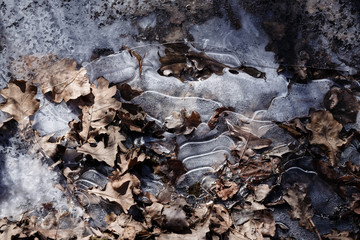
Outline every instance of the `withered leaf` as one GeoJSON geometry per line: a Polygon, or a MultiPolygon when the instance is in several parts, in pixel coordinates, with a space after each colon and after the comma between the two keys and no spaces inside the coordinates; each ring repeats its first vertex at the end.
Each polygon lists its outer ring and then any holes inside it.
{"type": "Polygon", "coordinates": [[[306,128],[312,132],[312,136],[309,142],[312,144],[325,146],[328,150],[328,155],[330,163],[333,167],[336,165],[337,154],[341,146],[347,142],[339,138],[339,134],[343,127],[340,123],[335,120],[330,112],[326,111],[315,111],[311,116],[311,123],[306,124],[306,128]]]}
{"type": "Polygon", "coordinates": [[[75,60],[66,58],[60,60],[56,62],[52,65],[44,68],[40,70],[34,79],[32,83],[39,84],[41,89],[44,94],[52,91],[53,101],[59,103],[63,100],[66,102],[71,99],[75,99],[82,95],[86,95],[90,93],[90,85],[89,80],[86,76],[86,69],[82,68],[76,71],[77,64],[75,60]]]}
{"type": "Polygon", "coordinates": [[[297,184],[292,187],[288,189],[286,193],[283,195],[283,199],[290,205],[291,209],[291,210],[290,214],[292,219],[298,219],[299,221],[299,225],[304,227],[309,230],[315,230],[315,227],[312,220],[314,213],[311,207],[311,200],[307,197],[306,190],[306,186],[303,184],[297,184]]]}
{"type": "Polygon", "coordinates": [[[324,238],[330,240],[348,240],[359,239],[355,237],[354,234],[350,233],[349,231],[345,231],[339,232],[341,231],[335,230],[333,229],[331,233],[324,235],[324,238]]]}
{"type": "Polygon", "coordinates": [[[120,90],[121,97],[127,101],[129,101],[135,97],[140,95],[143,91],[138,90],[134,89],[132,89],[130,85],[126,83],[119,85],[117,85],[119,90],[120,90]]]}
{"type": "Polygon", "coordinates": [[[333,115],[336,120],[343,124],[348,123],[355,123],[357,118],[358,111],[360,110],[360,104],[358,100],[354,95],[349,89],[342,89],[335,87],[330,90],[326,94],[324,98],[324,105],[333,115]]]}
{"type": "Polygon", "coordinates": [[[139,179],[135,176],[127,173],[119,179],[112,182],[108,182],[103,190],[97,188],[89,189],[88,192],[107,200],[119,204],[126,214],[131,206],[135,204],[134,200],[133,195],[139,193],[140,183],[139,179]]]}
{"type": "Polygon", "coordinates": [[[218,181],[216,182],[215,191],[218,197],[225,201],[225,200],[230,199],[237,193],[239,189],[236,183],[224,180],[225,181],[218,181]]]}
{"type": "Polygon", "coordinates": [[[220,234],[220,235],[228,231],[233,224],[233,221],[230,215],[224,206],[223,206],[219,204],[215,204],[212,209],[212,214],[210,218],[211,225],[211,229],[218,234],[220,234]]]}
{"type": "Polygon", "coordinates": [[[224,112],[225,111],[233,111],[235,110],[231,107],[220,107],[222,108],[217,108],[212,116],[208,122],[208,125],[211,130],[214,129],[218,122],[220,117],[220,114],[224,112]]]}
{"type": "Polygon", "coordinates": [[[133,167],[137,164],[144,161],[146,157],[145,153],[139,153],[139,149],[133,149],[127,152],[128,153],[122,154],[120,156],[120,161],[119,165],[120,167],[121,173],[124,173],[129,169],[133,167]]]}
{"type": "Polygon", "coordinates": [[[126,149],[121,142],[127,139],[124,136],[120,134],[120,127],[114,126],[109,126],[107,130],[103,130],[103,133],[106,133],[109,137],[106,146],[105,145],[104,141],[102,141],[98,142],[96,147],[92,147],[90,143],[86,143],[79,147],[76,148],[78,152],[91,155],[93,158],[99,160],[97,161],[102,161],[106,162],[109,166],[114,167],[115,162],[118,149],[118,147],[124,151],[126,151],[126,149]]]}
{"type": "Polygon", "coordinates": [[[2,103],[0,106],[0,110],[8,113],[12,115],[14,119],[18,122],[22,121],[25,118],[35,113],[38,109],[40,105],[40,101],[34,98],[37,92],[37,88],[35,86],[31,86],[29,83],[22,81],[18,81],[14,80],[9,83],[7,88],[0,90],[0,94],[6,99],[6,103],[2,103]]]}
{"type": "Polygon", "coordinates": [[[95,129],[104,127],[111,123],[116,115],[116,111],[121,108],[121,102],[112,97],[116,94],[116,86],[109,87],[109,82],[104,78],[101,77],[97,79],[98,85],[96,88],[95,84],[91,84],[91,91],[94,96],[94,104],[90,106],[79,106],[82,110],[81,121],[82,119],[82,130],[79,134],[85,141],[88,139],[91,128],[95,129]]]}

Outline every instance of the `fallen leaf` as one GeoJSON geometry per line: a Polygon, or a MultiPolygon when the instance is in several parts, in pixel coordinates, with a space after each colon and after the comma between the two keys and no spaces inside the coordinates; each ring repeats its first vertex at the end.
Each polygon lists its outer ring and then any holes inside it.
{"type": "Polygon", "coordinates": [[[9,83],[7,88],[1,89],[0,94],[6,99],[6,103],[0,104],[0,110],[1,110],[12,115],[14,119],[18,122],[22,121],[25,118],[35,113],[38,109],[40,105],[40,101],[34,98],[37,92],[37,88],[35,86],[31,86],[29,83],[22,81],[18,81],[14,80],[9,83]]]}
{"type": "Polygon", "coordinates": [[[126,153],[120,155],[120,161],[119,165],[121,172],[121,173],[125,173],[128,169],[130,169],[136,165],[137,164],[144,161],[146,157],[145,153],[139,153],[139,149],[134,149],[130,150],[126,153]]]}
{"type": "Polygon", "coordinates": [[[307,196],[305,187],[307,187],[303,184],[297,184],[287,190],[287,192],[283,195],[283,199],[290,205],[291,209],[291,210],[290,214],[292,219],[296,219],[299,220],[299,225],[304,227],[308,230],[315,230],[315,226],[312,220],[314,213],[311,207],[311,201],[307,196]]]}
{"type": "Polygon", "coordinates": [[[103,128],[112,122],[116,114],[116,111],[122,107],[121,102],[112,97],[116,94],[116,86],[109,87],[109,82],[104,78],[101,77],[97,79],[98,85],[96,88],[95,84],[91,84],[91,91],[94,96],[94,101],[93,105],[89,106],[79,106],[82,110],[82,114],[80,118],[82,123],[82,129],[79,135],[86,141],[89,137],[89,133],[91,129],[103,128]]]}
{"type": "Polygon", "coordinates": [[[254,189],[255,201],[260,202],[264,200],[267,196],[271,190],[273,188],[270,188],[268,184],[260,184],[256,186],[255,187],[254,189]]]}
{"type": "Polygon", "coordinates": [[[224,201],[228,199],[230,199],[237,193],[239,189],[236,183],[224,180],[225,181],[217,181],[215,187],[215,192],[219,198],[223,200],[224,201]]]}
{"type": "Polygon", "coordinates": [[[63,100],[66,102],[71,99],[75,99],[82,95],[86,95],[90,93],[90,85],[89,80],[86,76],[86,69],[82,68],[76,71],[77,64],[75,60],[66,58],[60,60],[56,62],[52,65],[44,68],[40,70],[36,76],[33,81],[34,84],[40,84],[41,89],[44,94],[52,91],[53,102],[59,103],[63,100]]]}
{"type": "Polygon", "coordinates": [[[355,123],[357,118],[358,111],[360,110],[360,104],[358,100],[354,94],[348,89],[342,89],[335,87],[330,90],[326,94],[324,98],[324,105],[326,109],[330,111],[336,120],[343,124],[350,123],[355,123]]]}
{"type": "Polygon", "coordinates": [[[321,145],[325,146],[328,150],[329,161],[332,166],[336,165],[337,154],[339,151],[339,147],[340,147],[347,142],[339,138],[339,132],[342,130],[343,126],[333,118],[333,116],[330,112],[326,111],[315,111],[311,116],[311,123],[306,124],[306,128],[312,132],[312,136],[310,140],[310,144],[321,145]]]}
{"type": "Polygon", "coordinates": [[[233,221],[230,215],[225,207],[219,204],[215,204],[212,208],[212,213],[210,219],[211,224],[210,228],[215,232],[220,235],[228,231],[232,225],[233,223],[233,221]]]}
{"type": "Polygon", "coordinates": [[[358,239],[351,232],[347,231],[341,231],[341,232],[337,230],[332,229],[332,232],[323,236],[325,239],[332,240],[351,240],[358,239]]]}
{"type": "Polygon", "coordinates": [[[120,127],[114,126],[110,126],[105,130],[104,128],[102,132],[99,133],[104,133],[108,135],[108,140],[106,146],[105,145],[104,141],[101,141],[97,143],[96,147],[92,147],[90,143],[86,143],[81,146],[82,147],[76,147],[78,152],[91,155],[93,158],[99,161],[103,161],[107,163],[109,166],[114,167],[115,162],[117,153],[118,151],[118,147],[124,151],[126,151],[126,147],[121,143],[121,141],[125,141],[127,139],[118,131],[120,131],[120,127]]]}
{"type": "Polygon", "coordinates": [[[140,187],[140,183],[139,179],[135,176],[128,173],[119,178],[107,183],[104,189],[102,190],[97,187],[92,189],[87,190],[88,192],[100,197],[106,200],[117,203],[122,209],[126,214],[130,207],[135,204],[134,197],[133,199],[133,194],[138,194],[140,187]]]}
{"type": "Polygon", "coordinates": [[[220,117],[221,113],[225,111],[234,111],[234,109],[230,107],[223,107],[216,109],[215,112],[210,119],[207,124],[208,124],[208,125],[211,130],[214,129],[218,122],[220,117]]]}

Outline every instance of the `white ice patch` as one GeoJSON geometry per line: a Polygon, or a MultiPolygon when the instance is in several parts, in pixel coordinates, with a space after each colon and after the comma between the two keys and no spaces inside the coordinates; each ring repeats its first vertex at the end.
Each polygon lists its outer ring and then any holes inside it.
{"type": "Polygon", "coordinates": [[[50,170],[48,166],[43,164],[41,158],[37,155],[28,153],[23,147],[30,147],[26,144],[21,143],[19,139],[14,137],[10,138],[7,146],[0,146],[1,157],[0,162],[1,166],[0,171],[0,184],[1,188],[0,193],[0,217],[11,217],[18,219],[23,212],[40,208],[43,203],[52,203],[56,209],[68,209],[68,203],[64,195],[59,189],[55,188],[55,184],[59,183],[58,175],[54,172],[50,170]]]}

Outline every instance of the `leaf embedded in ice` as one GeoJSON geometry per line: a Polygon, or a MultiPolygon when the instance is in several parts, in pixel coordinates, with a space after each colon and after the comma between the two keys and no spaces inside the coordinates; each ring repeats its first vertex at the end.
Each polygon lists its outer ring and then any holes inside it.
{"type": "Polygon", "coordinates": [[[6,99],[6,103],[2,103],[0,106],[0,110],[1,110],[12,115],[14,119],[18,122],[31,115],[35,113],[38,109],[40,105],[40,101],[34,98],[37,92],[37,88],[36,87],[22,81],[16,81],[16,80],[9,83],[7,88],[0,90],[0,94],[6,99]]]}
{"type": "Polygon", "coordinates": [[[138,194],[140,183],[139,179],[135,176],[128,173],[122,176],[118,179],[111,182],[108,182],[103,190],[98,189],[100,188],[95,188],[88,190],[88,192],[96,195],[102,197],[102,198],[112,202],[117,202],[126,214],[130,207],[135,204],[133,194],[138,194]]]}
{"type": "Polygon", "coordinates": [[[306,124],[306,128],[312,132],[312,136],[309,142],[312,144],[325,146],[328,150],[328,155],[330,163],[333,167],[336,165],[337,154],[341,146],[347,142],[339,138],[339,134],[343,127],[340,123],[336,121],[331,113],[327,111],[315,111],[311,116],[311,123],[306,124]]]}
{"type": "Polygon", "coordinates": [[[120,127],[114,126],[110,126],[107,130],[103,130],[99,133],[104,133],[108,135],[109,136],[106,146],[104,142],[105,141],[102,141],[98,142],[96,147],[92,147],[89,142],[82,145],[82,146],[77,148],[77,151],[82,153],[91,155],[93,158],[99,160],[97,161],[102,161],[106,162],[109,166],[114,167],[115,162],[118,149],[119,146],[121,150],[125,150],[126,148],[122,145],[121,141],[127,140],[124,136],[120,134],[120,127]]]}
{"type": "Polygon", "coordinates": [[[33,81],[36,84],[40,84],[41,89],[44,94],[52,91],[53,101],[59,103],[63,100],[66,102],[71,99],[75,99],[82,95],[86,95],[90,93],[90,85],[89,80],[86,76],[87,71],[84,67],[76,71],[77,64],[75,60],[66,58],[60,60],[56,62],[52,65],[46,68],[41,69],[33,81]]]}
{"type": "Polygon", "coordinates": [[[82,110],[82,114],[81,118],[82,122],[82,130],[79,134],[85,141],[88,139],[89,135],[90,128],[96,129],[104,127],[113,121],[117,110],[121,108],[121,102],[112,97],[116,94],[116,86],[108,87],[109,83],[105,78],[100,77],[97,81],[98,85],[96,88],[95,84],[91,84],[91,91],[94,96],[94,101],[93,105],[89,106],[81,106],[82,110]]]}

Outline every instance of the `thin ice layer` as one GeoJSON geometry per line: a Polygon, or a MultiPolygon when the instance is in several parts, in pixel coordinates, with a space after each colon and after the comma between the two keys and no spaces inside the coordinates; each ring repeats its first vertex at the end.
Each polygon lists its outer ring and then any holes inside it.
{"type": "Polygon", "coordinates": [[[79,113],[70,108],[64,101],[58,104],[48,100],[39,90],[36,98],[40,100],[40,107],[38,111],[34,114],[33,119],[32,128],[40,133],[40,136],[49,135],[54,134],[54,137],[58,137],[64,135],[69,129],[68,123],[74,119],[78,120],[79,113]]]}
{"type": "Polygon", "coordinates": [[[288,94],[286,96],[277,98],[273,100],[268,110],[263,113],[264,114],[263,119],[273,120],[281,122],[284,121],[288,121],[297,117],[301,117],[309,115],[309,109],[312,108],[316,109],[316,110],[324,108],[323,101],[325,94],[329,91],[331,87],[334,83],[329,80],[325,79],[323,80],[319,80],[306,84],[293,84],[290,89],[288,94]]]}
{"type": "Polygon", "coordinates": [[[202,121],[207,121],[212,115],[217,108],[222,107],[220,103],[210,100],[202,98],[196,97],[174,97],[167,95],[152,91],[148,91],[133,99],[133,102],[140,105],[146,113],[159,120],[164,121],[166,117],[170,116],[172,112],[180,112],[182,109],[186,109],[188,112],[195,111],[199,113],[202,121]]]}
{"type": "Polygon", "coordinates": [[[219,137],[211,139],[212,140],[197,142],[188,142],[179,147],[179,152],[177,156],[178,160],[182,161],[187,158],[195,155],[199,155],[217,150],[222,149],[228,149],[228,150],[235,146],[235,144],[233,140],[229,137],[225,135],[220,135],[219,137]]]}

